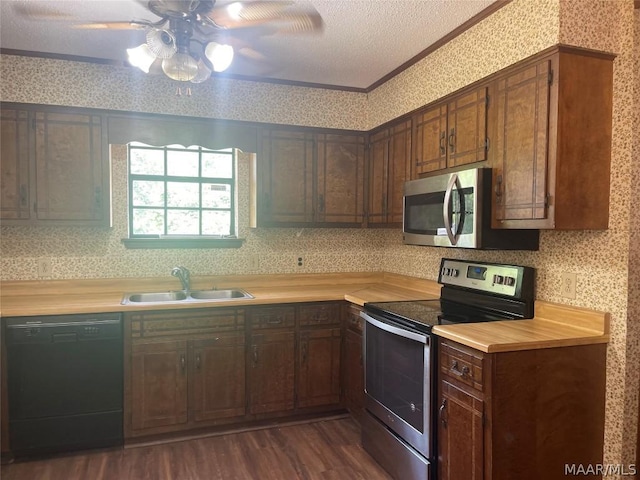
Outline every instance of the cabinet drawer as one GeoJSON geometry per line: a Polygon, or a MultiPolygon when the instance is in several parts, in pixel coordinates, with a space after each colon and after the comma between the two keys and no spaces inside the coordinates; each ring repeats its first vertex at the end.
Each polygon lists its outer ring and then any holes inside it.
{"type": "Polygon", "coordinates": [[[346,327],[351,330],[362,334],[364,321],[360,316],[360,312],[364,311],[362,308],[356,305],[351,304],[347,307],[346,322],[346,327]]]}
{"type": "Polygon", "coordinates": [[[460,345],[443,341],[441,344],[440,359],[440,370],[443,375],[479,390],[483,389],[483,357],[460,345]]]}
{"type": "Polygon", "coordinates": [[[131,335],[134,340],[139,340],[171,336],[196,335],[205,335],[225,331],[233,331],[244,330],[244,310],[228,309],[208,309],[204,310],[151,312],[129,314],[124,317],[131,321],[131,335]]]}
{"type": "Polygon", "coordinates": [[[341,319],[340,312],[340,304],[334,303],[328,304],[317,304],[300,306],[299,311],[299,321],[301,326],[325,325],[334,324],[339,324],[341,319]]]}
{"type": "Polygon", "coordinates": [[[250,315],[250,323],[253,329],[260,329],[281,328],[294,327],[295,323],[295,308],[292,306],[288,306],[284,307],[264,307],[251,310],[250,315]]]}

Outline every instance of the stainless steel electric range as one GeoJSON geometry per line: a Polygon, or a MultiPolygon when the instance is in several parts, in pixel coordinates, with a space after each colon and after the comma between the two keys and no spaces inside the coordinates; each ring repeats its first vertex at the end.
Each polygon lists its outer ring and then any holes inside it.
{"type": "Polygon", "coordinates": [[[395,478],[405,480],[417,479],[430,480],[435,479],[436,444],[435,411],[437,344],[433,339],[432,326],[439,325],[533,318],[535,269],[529,267],[448,259],[442,259],[438,280],[442,284],[440,300],[405,301],[366,303],[361,315],[365,321],[363,342],[364,348],[366,414],[363,421],[362,436],[363,447],[395,478]]]}

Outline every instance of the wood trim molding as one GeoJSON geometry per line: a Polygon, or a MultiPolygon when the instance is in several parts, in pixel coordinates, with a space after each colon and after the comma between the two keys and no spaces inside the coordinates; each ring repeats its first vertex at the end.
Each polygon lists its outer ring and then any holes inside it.
{"type": "Polygon", "coordinates": [[[412,58],[395,69],[366,88],[367,93],[377,88],[389,80],[420,61],[447,43],[451,41],[503,7],[510,3],[513,0],[498,0],[440,39],[412,58]]]}

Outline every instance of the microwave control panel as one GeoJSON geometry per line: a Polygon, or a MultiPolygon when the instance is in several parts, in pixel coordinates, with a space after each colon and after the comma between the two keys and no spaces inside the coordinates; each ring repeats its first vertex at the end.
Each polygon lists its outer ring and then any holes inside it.
{"type": "Polygon", "coordinates": [[[449,285],[479,291],[516,298],[520,298],[523,282],[532,281],[533,268],[511,265],[496,264],[481,262],[472,262],[450,259],[442,259],[438,282],[444,285],[449,285]]]}

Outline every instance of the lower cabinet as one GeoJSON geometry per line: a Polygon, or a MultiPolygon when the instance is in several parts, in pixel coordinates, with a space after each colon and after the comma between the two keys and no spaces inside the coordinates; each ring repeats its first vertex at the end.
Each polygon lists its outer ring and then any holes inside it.
{"type": "Polygon", "coordinates": [[[334,328],[303,329],[299,333],[299,344],[298,359],[299,373],[297,395],[297,407],[310,407],[324,405],[338,405],[340,401],[340,367],[341,345],[341,330],[339,324],[334,328]]]}
{"type": "Polygon", "coordinates": [[[294,409],[295,395],[294,383],[295,337],[293,328],[277,331],[267,331],[251,334],[250,349],[249,353],[251,366],[248,373],[249,383],[249,413],[254,414],[288,411],[294,409]]]}
{"type": "Polygon", "coordinates": [[[348,305],[346,308],[345,323],[343,367],[343,383],[344,403],[346,407],[356,420],[360,421],[364,412],[364,372],[362,342],[362,337],[363,321],[359,315],[362,309],[356,305],[348,305]]]}
{"type": "Polygon", "coordinates": [[[125,359],[125,437],[129,438],[224,423],[236,417],[242,418],[246,412],[245,387],[245,351],[244,310],[227,308],[133,313],[125,315],[126,340],[129,344],[129,357],[125,359]]]}
{"type": "Polygon", "coordinates": [[[486,354],[445,339],[439,339],[437,439],[439,480],[513,480],[566,479],[566,469],[574,465],[597,465],[603,463],[606,348],[604,344],[551,348],[486,354]]]}
{"type": "Polygon", "coordinates": [[[186,341],[171,341],[167,342],[137,345],[132,345],[131,370],[131,391],[132,395],[131,408],[132,427],[134,431],[138,431],[158,427],[168,427],[186,424],[188,420],[187,371],[187,350],[186,341]]]}
{"type": "Polygon", "coordinates": [[[240,309],[217,308],[129,313],[125,315],[125,339],[125,438],[131,438],[306,413],[336,410],[341,407],[342,302],[319,302],[315,303],[251,307],[240,309]]]}

